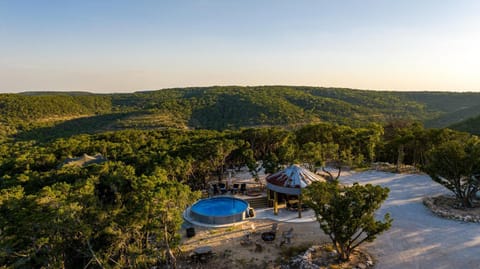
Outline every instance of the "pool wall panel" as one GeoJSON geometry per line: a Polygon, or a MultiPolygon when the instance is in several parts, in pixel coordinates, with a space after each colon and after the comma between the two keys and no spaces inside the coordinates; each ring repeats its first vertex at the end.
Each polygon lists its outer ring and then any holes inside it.
{"type": "Polygon", "coordinates": [[[243,212],[236,214],[228,216],[207,216],[199,214],[193,211],[190,211],[190,215],[192,219],[202,223],[218,225],[234,223],[236,222],[243,221],[245,218],[245,212],[243,212]]]}
{"type": "MultiPolygon", "coordinates": [[[[207,224],[218,225],[229,224],[242,221],[246,218],[246,211],[249,207],[249,203],[241,199],[228,197],[228,199],[238,200],[246,204],[246,209],[238,213],[224,216],[211,216],[202,214],[197,212],[193,209],[195,205],[192,206],[190,210],[190,217],[194,220],[203,223],[207,224]]],[[[205,200],[211,200],[212,202],[216,199],[226,199],[227,197],[216,197],[212,198],[204,199],[205,200]]]]}

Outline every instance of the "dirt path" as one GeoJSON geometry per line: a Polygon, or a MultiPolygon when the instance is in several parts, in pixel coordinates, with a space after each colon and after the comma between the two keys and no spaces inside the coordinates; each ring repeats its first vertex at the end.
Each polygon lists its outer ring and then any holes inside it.
{"type": "Polygon", "coordinates": [[[390,188],[390,195],[378,213],[381,217],[388,211],[394,220],[392,228],[384,234],[378,237],[376,241],[366,246],[369,252],[378,260],[377,269],[393,268],[397,269],[410,268],[434,268],[439,269],[446,268],[480,268],[480,224],[463,222],[439,218],[430,212],[422,203],[422,197],[445,193],[449,193],[446,189],[434,182],[426,175],[396,174],[372,171],[357,173],[342,178],[341,182],[348,183],[355,182],[378,184],[390,188]]]}

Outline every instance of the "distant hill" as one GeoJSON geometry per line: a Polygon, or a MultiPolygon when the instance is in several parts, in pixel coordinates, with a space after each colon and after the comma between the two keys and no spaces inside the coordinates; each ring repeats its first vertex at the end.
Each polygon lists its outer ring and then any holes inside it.
{"type": "Polygon", "coordinates": [[[0,94],[0,113],[2,116],[2,122],[17,121],[25,122],[46,121],[50,118],[63,117],[70,117],[80,115],[84,115],[108,113],[112,111],[111,102],[111,96],[93,95],[72,95],[64,94],[60,95],[47,93],[49,94],[42,94],[28,95],[20,94],[0,94]]]}
{"type": "Polygon", "coordinates": [[[426,104],[427,109],[431,112],[438,113],[438,116],[427,120],[424,122],[426,127],[445,127],[450,125],[467,119],[475,116],[480,115],[480,93],[473,93],[469,92],[465,93],[443,92],[409,92],[405,93],[398,93],[415,102],[426,104]]]}
{"type": "Polygon", "coordinates": [[[218,87],[196,88],[168,89],[151,92],[145,92],[128,95],[112,95],[112,105],[122,110],[148,111],[150,115],[170,115],[180,123],[192,128],[221,129],[251,126],[278,125],[299,125],[312,122],[326,121],[358,126],[367,124],[372,121],[385,122],[400,118],[425,120],[433,117],[437,114],[426,111],[424,105],[394,94],[386,92],[377,92],[346,89],[275,86],[250,87],[218,87]]]}
{"type": "Polygon", "coordinates": [[[139,129],[172,128],[230,129],[258,126],[296,126],[308,123],[325,121],[354,126],[364,126],[372,122],[383,123],[399,119],[417,120],[425,123],[427,127],[444,127],[475,116],[480,116],[480,93],[408,92],[373,91],[338,88],[279,86],[268,86],[246,87],[235,86],[221,87],[217,86],[165,89],[154,91],[123,94],[96,94],[85,92],[28,92],[20,94],[0,94],[0,136],[8,136],[16,133],[16,137],[27,139],[43,137],[60,137],[80,133],[92,133],[102,131],[135,128],[139,129]]]}
{"type": "Polygon", "coordinates": [[[455,124],[449,126],[449,128],[460,131],[468,132],[476,135],[480,135],[480,116],[476,116],[478,117],[473,117],[455,124]]]}
{"type": "Polygon", "coordinates": [[[94,95],[94,93],[82,91],[24,91],[26,92],[21,92],[18,94],[23,95],[35,96],[44,95],[56,95],[75,96],[94,95]]]}

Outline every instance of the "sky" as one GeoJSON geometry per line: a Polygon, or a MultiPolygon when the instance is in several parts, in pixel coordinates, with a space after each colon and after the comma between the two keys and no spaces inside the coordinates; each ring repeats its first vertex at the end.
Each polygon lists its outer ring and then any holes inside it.
{"type": "Polygon", "coordinates": [[[124,92],[175,87],[225,85],[293,85],[339,87],[379,90],[407,90],[480,91],[480,1],[476,0],[246,0],[239,1],[219,0],[154,0],[150,1],[134,0],[0,0],[0,92],[38,91],[42,90],[63,91],[124,92]]]}

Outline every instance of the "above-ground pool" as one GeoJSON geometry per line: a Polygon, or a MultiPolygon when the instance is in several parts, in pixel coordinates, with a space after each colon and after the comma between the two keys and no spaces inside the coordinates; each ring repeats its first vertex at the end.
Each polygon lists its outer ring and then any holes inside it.
{"type": "Polygon", "coordinates": [[[244,200],[232,197],[215,197],[201,200],[192,205],[190,209],[190,218],[195,221],[207,224],[212,224],[217,225],[224,224],[228,224],[241,221],[245,219],[247,211],[249,204],[244,200]]]}

